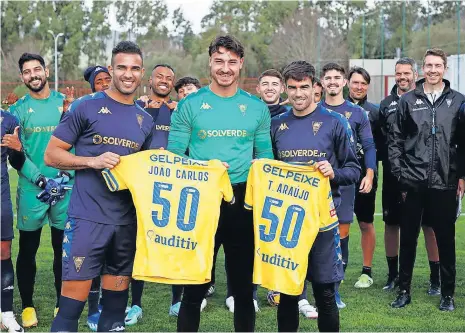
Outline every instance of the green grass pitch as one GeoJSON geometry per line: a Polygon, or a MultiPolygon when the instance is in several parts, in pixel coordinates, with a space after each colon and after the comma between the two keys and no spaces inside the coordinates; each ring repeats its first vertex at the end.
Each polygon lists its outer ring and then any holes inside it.
{"type": "MultiPolygon", "coordinates": [[[[404,309],[391,309],[389,305],[396,295],[381,290],[386,280],[387,269],[385,257],[383,236],[384,226],[381,216],[376,216],[375,224],[377,240],[373,266],[374,285],[370,289],[358,290],[353,287],[361,271],[362,261],[360,243],[360,233],[357,223],[352,224],[350,242],[350,260],[345,280],[340,289],[343,300],[348,306],[340,312],[341,331],[465,331],[465,218],[461,217],[457,224],[457,284],[455,297],[457,310],[452,313],[443,313],[438,310],[439,298],[426,296],[429,278],[429,267],[422,234],[419,239],[416,264],[414,274],[411,305],[404,309]]],[[[49,331],[52,319],[55,300],[55,293],[53,285],[52,253],[49,228],[45,227],[43,233],[37,259],[38,267],[35,288],[34,300],[38,315],[39,327],[27,331],[49,331]]],[[[171,294],[171,286],[151,283],[146,283],[142,300],[143,306],[143,318],[136,326],[128,327],[126,331],[176,331],[176,318],[168,316],[171,294]]],[[[224,302],[226,290],[223,255],[219,254],[218,261],[216,292],[213,297],[208,299],[208,304],[201,316],[200,331],[233,331],[233,316],[226,308],[224,302]]],[[[256,331],[277,331],[276,308],[270,307],[266,301],[266,290],[259,287],[259,302],[261,311],[257,313],[256,324],[256,331]]],[[[300,331],[317,331],[316,321],[300,317],[300,331]]],[[[14,309],[20,322],[21,307],[19,293],[16,287],[14,309]]],[[[13,203],[15,199],[17,179],[16,172],[10,171],[13,203]]],[[[80,320],[79,331],[89,331],[86,325],[87,306],[80,320]]],[[[18,245],[18,237],[13,242],[13,260],[16,260],[18,245]]],[[[380,190],[377,199],[376,211],[381,212],[380,190]]]]}

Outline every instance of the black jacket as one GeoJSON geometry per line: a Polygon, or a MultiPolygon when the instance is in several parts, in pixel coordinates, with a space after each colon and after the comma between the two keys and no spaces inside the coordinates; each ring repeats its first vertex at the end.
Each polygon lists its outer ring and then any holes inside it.
{"type": "Polygon", "coordinates": [[[451,89],[449,81],[444,80],[445,86],[441,96],[432,104],[428,99],[423,88],[424,79],[417,82],[415,89],[402,95],[398,103],[398,109],[395,113],[396,118],[390,128],[390,141],[388,147],[388,154],[393,175],[400,181],[401,186],[416,187],[425,187],[437,189],[456,189],[459,177],[464,177],[463,158],[465,154],[464,148],[465,144],[464,138],[465,124],[462,105],[465,101],[465,96],[451,89]]]}
{"type": "Polygon", "coordinates": [[[379,141],[383,141],[379,144],[378,155],[379,159],[383,162],[383,168],[389,168],[390,166],[388,160],[388,148],[389,140],[388,133],[390,132],[390,128],[392,124],[396,119],[395,115],[400,97],[398,95],[398,88],[396,83],[391,90],[391,94],[381,101],[379,111],[379,119],[380,137],[379,141]]]}

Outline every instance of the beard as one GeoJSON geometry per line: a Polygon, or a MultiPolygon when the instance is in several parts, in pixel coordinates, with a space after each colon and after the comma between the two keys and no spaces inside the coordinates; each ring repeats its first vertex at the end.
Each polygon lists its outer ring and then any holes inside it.
{"type": "Polygon", "coordinates": [[[30,90],[36,93],[42,91],[47,81],[46,80],[46,79],[39,77],[32,77],[28,82],[28,83],[25,82],[26,87],[30,90]],[[35,80],[40,80],[41,82],[41,83],[38,87],[34,87],[29,83],[35,80]]]}

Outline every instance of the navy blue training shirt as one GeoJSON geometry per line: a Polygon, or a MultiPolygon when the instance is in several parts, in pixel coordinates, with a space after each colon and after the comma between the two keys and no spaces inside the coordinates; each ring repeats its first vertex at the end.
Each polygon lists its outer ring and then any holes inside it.
{"type": "Polygon", "coordinates": [[[350,185],[355,183],[359,180],[360,174],[360,166],[358,162],[351,142],[353,139],[347,120],[337,113],[328,110],[319,104],[313,112],[305,116],[299,117],[295,115],[292,110],[286,112],[273,118],[271,122],[271,135],[274,154],[276,159],[287,162],[307,162],[311,160],[319,161],[326,160],[330,163],[334,170],[335,178],[330,182],[333,194],[333,198],[337,207],[340,202],[340,194],[338,190],[339,186],[344,185],[350,185]]]}
{"type": "MultiPolygon", "coordinates": [[[[162,147],[166,149],[168,142],[168,138],[170,129],[172,110],[163,102],[160,108],[145,108],[145,111],[149,113],[153,117],[154,123],[152,143],[152,148],[158,148],[162,147]]],[[[135,101],[139,106],[144,107],[145,103],[141,101],[135,101]]],[[[151,99],[147,102],[150,103],[151,99]]]]}
{"type": "Polygon", "coordinates": [[[346,118],[350,124],[356,145],[357,156],[361,165],[366,169],[370,168],[376,171],[377,167],[376,154],[376,150],[368,116],[368,112],[359,106],[349,101],[345,100],[341,105],[335,106],[328,105],[325,101],[322,101],[321,105],[331,111],[337,112],[346,118]]]}
{"type": "MultiPolygon", "coordinates": [[[[112,99],[104,91],[82,97],[71,104],[69,111],[65,113],[60,123],[52,134],[59,139],[75,147],[76,156],[95,157],[107,152],[112,152],[122,156],[132,154],[142,150],[151,148],[153,120],[151,116],[136,104],[129,105],[120,103],[112,99]]],[[[136,214],[131,195],[129,191],[110,192],[105,183],[100,170],[90,169],[76,170],[75,183],[72,192],[68,212],[69,217],[82,219],[98,223],[120,225],[136,223],[136,214]]]]}
{"type": "MultiPolygon", "coordinates": [[[[1,147],[1,198],[2,202],[10,200],[10,193],[9,178],[7,162],[9,151],[8,147],[1,147]]],[[[1,139],[6,134],[13,134],[16,126],[19,126],[19,121],[15,116],[8,112],[1,110],[1,139]]]]}

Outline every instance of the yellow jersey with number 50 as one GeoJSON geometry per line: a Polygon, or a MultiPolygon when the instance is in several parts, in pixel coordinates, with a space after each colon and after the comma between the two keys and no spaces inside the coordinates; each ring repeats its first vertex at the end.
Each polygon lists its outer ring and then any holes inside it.
{"type": "Polygon", "coordinates": [[[130,190],[137,213],[137,245],[133,273],[134,279],[171,284],[203,284],[210,281],[213,261],[214,240],[219,218],[222,199],[229,202],[233,200],[233,193],[227,170],[219,160],[197,161],[181,157],[165,150],[149,150],[121,157],[120,162],[114,169],[101,171],[110,191],[130,190]]]}
{"type": "Polygon", "coordinates": [[[291,164],[279,161],[266,159],[260,159],[255,161],[249,172],[245,202],[245,208],[253,210],[254,221],[255,253],[253,282],[269,289],[291,295],[300,295],[303,289],[308,267],[308,256],[319,231],[326,231],[338,226],[338,222],[335,208],[333,204],[329,179],[325,177],[311,164],[291,164]]]}

